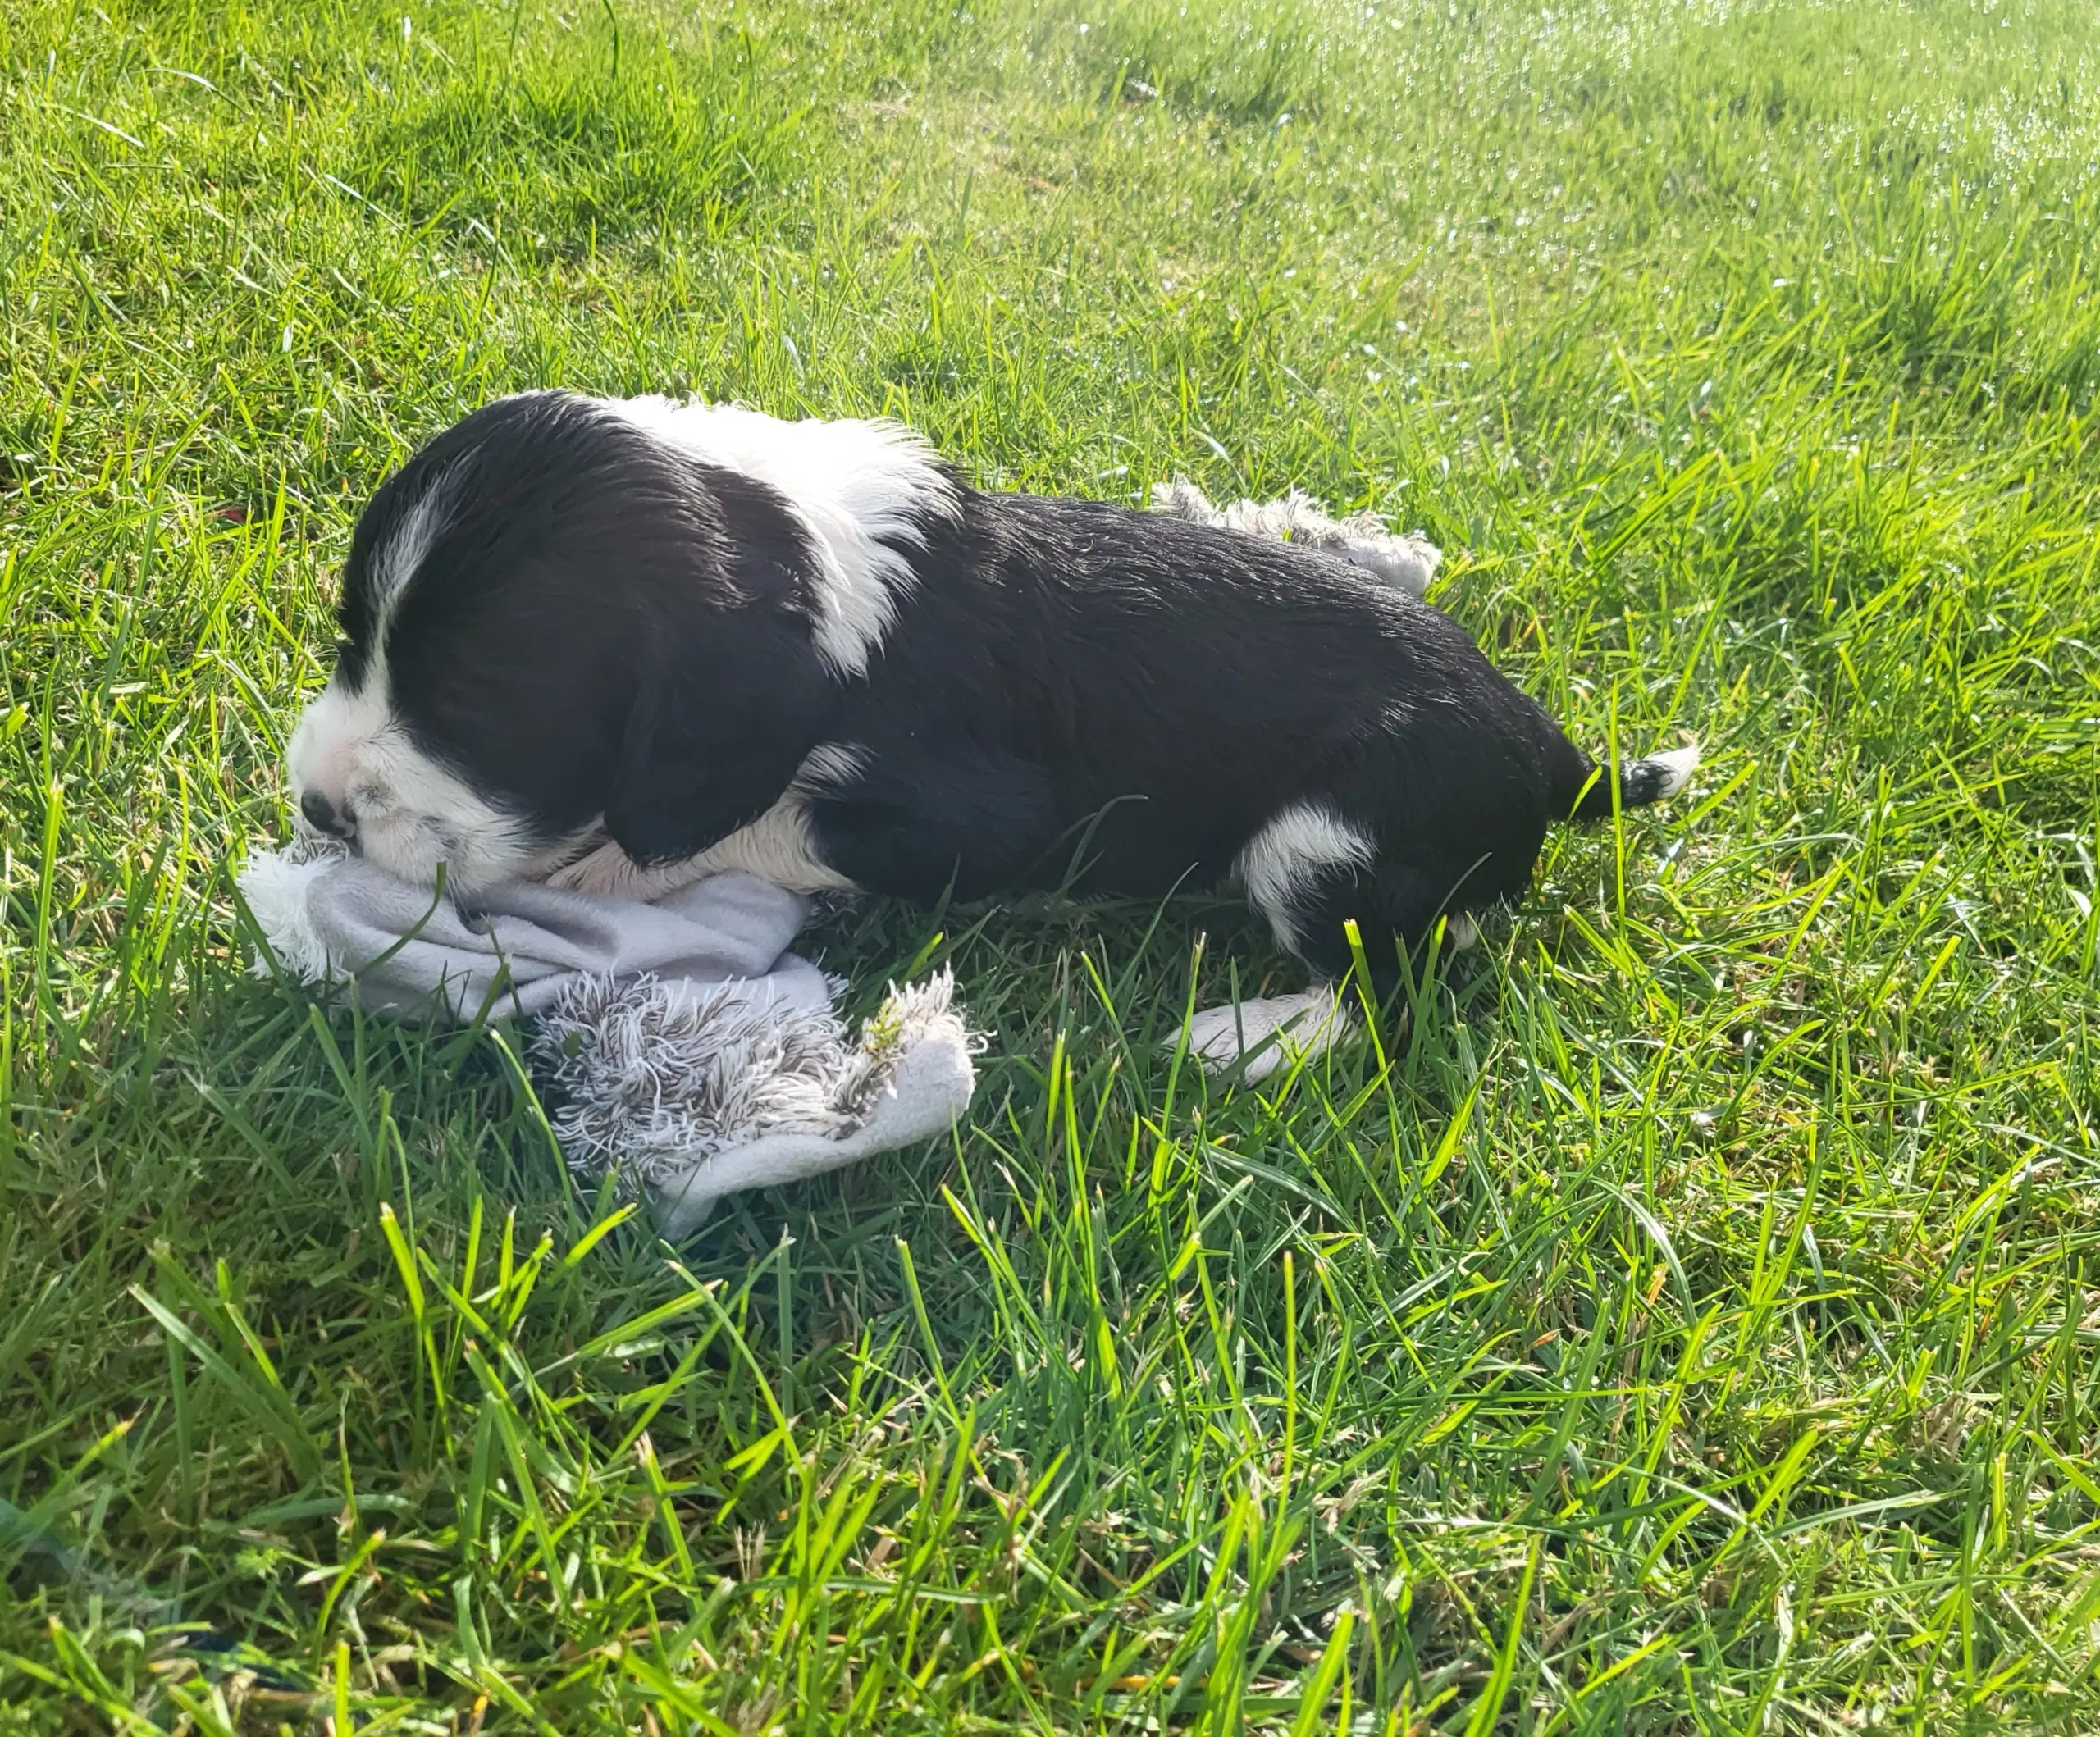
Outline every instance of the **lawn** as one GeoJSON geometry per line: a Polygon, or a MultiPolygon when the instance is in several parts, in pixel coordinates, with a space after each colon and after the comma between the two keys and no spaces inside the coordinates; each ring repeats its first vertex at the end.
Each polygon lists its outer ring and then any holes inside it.
{"type": "Polygon", "coordinates": [[[2100,1727],[2100,50],[2074,0],[1864,6],[1504,0],[775,0],[764,7],[541,0],[0,0],[0,1732],[1416,1732],[2089,1731],[2100,1727]],[[281,746],[328,654],[330,586],[360,500],[415,444],[492,394],[546,382],[908,419],[983,482],[1133,499],[1179,474],[1224,497],[1289,486],[1431,533],[1451,557],[1432,595],[1597,751],[1704,743],[1706,764],[1678,803],[1552,841],[1532,898],[1368,1044],[1258,1088],[1206,1080],[1164,1047],[1192,998],[1299,980],[1227,900],[965,916],[869,907],[816,937],[862,1013],[914,962],[949,962],[988,1046],[973,1115],[951,1143],[731,1206],[678,1249],[564,1169],[511,1034],[360,1024],[249,975],[230,870],[285,831],[281,746]]]}

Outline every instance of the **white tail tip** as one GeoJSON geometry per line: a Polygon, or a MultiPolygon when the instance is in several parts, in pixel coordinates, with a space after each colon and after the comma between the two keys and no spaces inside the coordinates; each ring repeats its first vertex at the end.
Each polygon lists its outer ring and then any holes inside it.
{"type": "Polygon", "coordinates": [[[1696,744],[1646,757],[1644,764],[1661,773],[1657,800],[1664,800],[1677,796],[1685,788],[1701,762],[1701,748],[1696,744]]]}

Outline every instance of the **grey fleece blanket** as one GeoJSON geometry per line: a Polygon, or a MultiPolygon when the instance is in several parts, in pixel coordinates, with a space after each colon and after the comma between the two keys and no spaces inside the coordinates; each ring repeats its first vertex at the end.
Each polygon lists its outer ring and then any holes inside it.
{"type": "Polygon", "coordinates": [[[243,894],[278,968],[305,984],[347,985],[372,1012],[467,1020],[517,1015],[536,1022],[528,1052],[554,1096],[553,1127],[571,1164],[587,1171],[612,1170],[652,1200],[663,1233],[676,1238],[697,1226],[723,1195],[809,1177],[949,1132],[974,1090],[973,1042],[952,1005],[952,982],[945,973],[892,992],[855,1040],[833,1010],[833,983],[814,964],[788,951],[810,914],[807,900],[745,873],[722,874],[682,887],[651,905],[518,883],[477,897],[470,912],[335,850],[306,845],[252,859],[239,876],[243,894]]]}

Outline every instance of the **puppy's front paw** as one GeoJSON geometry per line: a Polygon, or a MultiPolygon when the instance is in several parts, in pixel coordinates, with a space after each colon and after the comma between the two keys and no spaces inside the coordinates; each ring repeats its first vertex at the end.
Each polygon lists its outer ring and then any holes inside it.
{"type": "MultiPolygon", "coordinates": [[[[1324,1053],[1354,1028],[1350,1013],[1332,986],[1319,986],[1295,996],[1248,1000],[1198,1011],[1191,1016],[1188,1028],[1189,1048],[1209,1073],[1220,1074],[1245,1060],[1244,1078],[1249,1083],[1266,1079],[1290,1061],[1324,1053]]],[[[1168,1040],[1168,1047],[1179,1041],[1179,1033],[1168,1040]]]]}
{"type": "Polygon", "coordinates": [[[559,889],[596,895],[619,896],[632,896],[633,887],[642,873],[617,843],[608,840],[547,875],[547,883],[559,889]]]}

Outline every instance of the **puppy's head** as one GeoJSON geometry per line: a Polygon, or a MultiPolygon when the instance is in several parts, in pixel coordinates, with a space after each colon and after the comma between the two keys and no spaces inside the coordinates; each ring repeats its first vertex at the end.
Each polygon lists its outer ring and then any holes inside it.
{"type": "Polygon", "coordinates": [[[381,486],[356,527],[338,610],[340,636],[333,677],[298,723],[288,753],[292,798],[306,830],[336,835],[394,875],[429,883],[441,868],[462,891],[547,872],[600,830],[642,864],[690,855],[756,817],[778,797],[824,727],[835,686],[814,645],[814,559],[806,532],[784,499],[750,476],[704,463],[593,399],[538,392],[492,403],[431,443],[381,486]]]}

